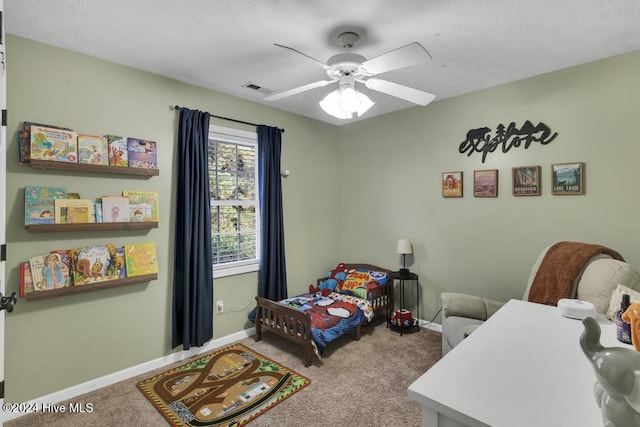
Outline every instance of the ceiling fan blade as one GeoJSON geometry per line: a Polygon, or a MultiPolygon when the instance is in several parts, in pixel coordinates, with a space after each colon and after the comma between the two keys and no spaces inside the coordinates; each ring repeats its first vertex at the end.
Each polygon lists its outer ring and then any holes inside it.
{"type": "Polygon", "coordinates": [[[375,78],[369,78],[364,82],[367,88],[400,98],[419,105],[424,106],[435,100],[435,95],[416,89],[388,81],[375,78]]]}
{"type": "Polygon", "coordinates": [[[319,65],[326,70],[333,70],[333,67],[331,67],[327,64],[304,53],[297,50],[293,48],[275,43],[274,44],[274,45],[291,51],[301,55],[313,61],[319,65]]]}
{"type": "Polygon", "coordinates": [[[431,56],[425,48],[416,41],[407,45],[391,51],[366,61],[361,65],[361,69],[369,75],[374,75],[423,63],[431,59],[431,56]]]}
{"type": "Polygon", "coordinates": [[[321,80],[301,86],[269,96],[264,98],[265,101],[276,101],[284,98],[290,96],[320,87],[323,87],[329,84],[338,81],[336,80],[321,80]]]}

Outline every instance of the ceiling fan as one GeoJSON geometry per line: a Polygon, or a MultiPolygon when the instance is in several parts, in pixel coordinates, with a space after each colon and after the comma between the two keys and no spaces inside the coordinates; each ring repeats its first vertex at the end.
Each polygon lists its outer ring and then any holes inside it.
{"type": "MultiPolygon", "coordinates": [[[[372,90],[380,92],[423,106],[427,105],[434,99],[435,95],[413,88],[375,77],[375,75],[427,62],[431,57],[427,50],[416,41],[404,46],[368,60],[361,55],[351,52],[334,55],[325,63],[293,48],[278,44],[276,46],[295,52],[313,61],[325,69],[329,79],[317,81],[266,97],[265,101],[276,101],[297,94],[334,83],[338,83],[338,89],[325,97],[320,104],[324,111],[333,116],[342,119],[352,118],[354,113],[360,116],[375,104],[363,93],[356,91],[355,84],[360,83],[372,90]]],[[[353,32],[343,32],[337,37],[342,46],[349,49],[353,47],[359,39],[359,35],[353,32]]]]}

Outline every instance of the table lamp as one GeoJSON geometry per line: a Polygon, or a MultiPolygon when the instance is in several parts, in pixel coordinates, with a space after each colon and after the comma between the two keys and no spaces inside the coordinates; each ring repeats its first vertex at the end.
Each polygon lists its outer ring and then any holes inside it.
{"type": "Polygon", "coordinates": [[[412,249],[411,242],[407,239],[399,239],[397,243],[397,253],[402,254],[403,258],[403,268],[399,270],[399,274],[405,275],[409,274],[409,269],[406,268],[406,254],[412,254],[412,249]]]}

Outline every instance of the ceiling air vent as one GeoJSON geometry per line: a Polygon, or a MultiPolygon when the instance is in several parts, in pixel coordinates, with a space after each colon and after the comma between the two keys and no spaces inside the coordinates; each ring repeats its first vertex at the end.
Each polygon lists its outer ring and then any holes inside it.
{"type": "Polygon", "coordinates": [[[259,85],[252,82],[248,82],[241,86],[252,90],[257,91],[263,94],[271,94],[273,91],[271,89],[263,87],[259,85]]]}

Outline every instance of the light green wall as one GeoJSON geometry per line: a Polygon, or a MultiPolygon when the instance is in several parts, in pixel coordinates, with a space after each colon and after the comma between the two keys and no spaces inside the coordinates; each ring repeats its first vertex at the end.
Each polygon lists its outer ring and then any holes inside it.
{"type": "Polygon", "coordinates": [[[640,123],[638,112],[640,93],[640,53],[633,53],[437,102],[423,108],[415,108],[343,127],[339,159],[341,163],[342,203],[340,220],[341,254],[345,259],[362,259],[364,241],[367,261],[395,268],[402,262],[394,252],[397,238],[409,238],[414,245],[415,259],[411,269],[419,274],[422,287],[424,319],[430,319],[439,308],[439,294],[445,290],[467,292],[501,300],[522,297],[532,264],[545,246],[559,240],[587,241],[607,245],[619,251],[631,263],[640,266],[639,225],[640,199],[637,184],[640,180],[640,123]],[[499,123],[521,125],[526,120],[545,123],[559,135],[553,142],[491,153],[483,165],[480,155],[459,154],[458,149],[468,130],[486,126],[494,130],[499,123]],[[579,196],[557,196],[550,193],[550,164],[565,162],[586,162],[586,194],[579,196]],[[542,196],[512,197],[511,167],[542,165],[542,196]],[[499,198],[473,198],[473,170],[499,169],[499,198]],[[464,171],[464,196],[461,200],[441,197],[441,172],[464,171]]]}
{"type": "MultiPolygon", "coordinates": [[[[7,198],[8,292],[18,291],[18,264],[32,255],[55,249],[110,242],[156,241],[161,262],[160,278],[152,283],[33,302],[20,301],[6,323],[6,401],[25,401],[171,353],[170,318],[174,188],[173,165],[177,114],[168,107],[176,103],[215,114],[287,128],[283,138],[283,166],[291,170],[291,176],[283,181],[289,294],[298,293],[336,261],[368,262],[396,269],[401,263],[394,246],[398,238],[410,238],[416,254],[410,269],[420,274],[423,295],[422,318],[430,318],[439,308],[438,294],[444,290],[464,291],[504,300],[522,295],[531,265],[543,246],[558,240],[582,240],[606,244],[618,250],[631,262],[640,266],[640,253],[634,240],[639,228],[635,220],[640,203],[634,184],[640,176],[636,160],[640,127],[634,100],[640,99],[640,53],[626,55],[462,96],[337,128],[298,116],[179,82],[18,38],[7,36],[9,133],[7,198]],[[25,119],[63,125],[88,133],[119,133],[158,140],[161,176],[146,179],[37,171],[17,165],[17,142],[14,135],[25,119]],[[91,198],[128,188],[161,191],[161,227],[152,231],[32,234],[23,229],[23,189],[24,185],[61,185],[91,198]],[[457,152],[468,129],[526,120],[546,122],[560,136],[549,145],[492,153],[483,165],[478,155],[468,157],[457,152]],[[551,196],[549,189],[550,163],[585,161],[587,194],[583,196],[551,196]],[[511,195],[511,166],[542,165],[542,196],[516,198],[511,195]],[[499,198],[478,200],[471,195],[472,176],[475,169],[499,169],[499,198]],[[442,199],[440,185],[442,171],[464,170],[465,196],[461,199],[442,199]]],[[[214,316],[214,336],[218,338],[249,327],[246,317],[256,292],[256,273],[215,280],[215,299],[224,299],[227,313],[214,316]]]]}
{"type": "MultiPolygon", "coordinates": [[[[6,321],[6,401],[17,402],[38,397],[154,359],[170,353],[172,259],[175,179],[173,173],[178,113],[169,108],[175,104],[256,123],[263,123],[285,128],[283,139],[283,166],[291,170],[291,176],[283,181],[288,276],[291,292],[300,292],[308,286],[309,275],[319,276],[334,262],[339,212],[326,207],[339,191],[340,183],[336,171],[337,131],[335,127],[215,92],[12,36],[7,36],[8,75],[7,222],[7,293],[18,292],[19,274],[18,265],[32,256],[53,250],[96,244],[152,241],[156,243],[160,262],[159,279],[149,283],[37,301],[20,300],[6,321]],[[24,120],[71,127],[80,132],[94,134],[114,133],[157,140],[160,175],[148,179],[124,176],[41,171],[18,165],[16,133],[24,120]],[[160,191],[160,228],[148,231],[80,232],[68,233],[30,233],[24,229],[24,187],[28,185],[48,185],[63,186],[88,198],[97,198],[104,194],[118,194],[124,189],[160,191]]],[[[214,280],[215,298],[225,300],[225,312],[214,317],[214,337],[219,338],[249,327],[247,316],[256,295],[257,273],[214,280]]],[[[242,127],[231,122],[211,119],[222,126],[242,127]]]]}

